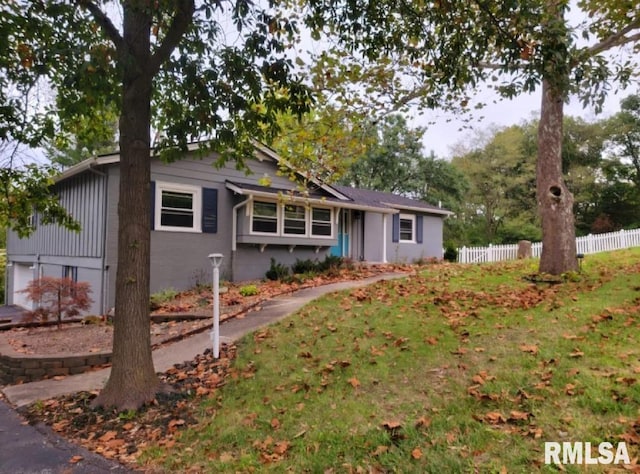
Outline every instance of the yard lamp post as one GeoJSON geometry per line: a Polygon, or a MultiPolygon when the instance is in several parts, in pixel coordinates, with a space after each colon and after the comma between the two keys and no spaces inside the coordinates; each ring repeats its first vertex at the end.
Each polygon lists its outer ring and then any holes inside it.
{"type": "Polygon", "coordinates": [[[213,345],[213,357],[218,360],[219,357],[220,344],[219,323],[219,269],[223,259],[223,255],[219,253],[213,253],[208,255],[213,267],[213,325],[211,333],[211,337],[213,345]]]}

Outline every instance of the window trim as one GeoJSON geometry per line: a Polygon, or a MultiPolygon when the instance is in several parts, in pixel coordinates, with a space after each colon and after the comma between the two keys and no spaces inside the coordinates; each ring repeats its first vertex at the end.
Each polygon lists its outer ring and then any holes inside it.
{"type": "Polygon", "coordinates": [[[280,228],[281,231],[280,235],[290,237],[308,237],[310,232],[309,219],[309,211],[308,207],[302,204],[294,203],[285,203],[281,205],[282,211],[282,216],[280,228]],[[292,219],[286,217],[286,205],[292,206],[299,207],[303,208],[304,214],[304,233],[294,233],[286,232],[286,221],[289,220],[296,221],[300,222],[300,219],[292,219]]]}
{"type": "Polygon", "coordinates": [[[156,181],[155,190],[155,208],[154,212],[155,220],[155,226],[154,230],[163,231],[197,233],[202,233],[202,187],[188,185],[156,181]],[[162,225],[162,191],[183,193],[192,195],[193,227],[188,227],[170,226],[162,225]]]}
{"type": "Polygon", "coordinates": [[[334,219],[334,209],[329,207],[317,206],[312,206],[309,211],[309,232],[312,238],[333,239],[334,237],[335,230],[334,219]],[[313,233],[313,225],[314,225],[313,212],[314,209],[321,209],[329,211],[329,221],[316,221],[322,223],[329,223],[331,231],[329,235],[322,235],[313,233]]]}
{"type": "Polygon", "coordinates": [[[277,236],[281,236],[281,208],[276,201],[268,200],[253,200],[250,209],[250,235],[277,236]],[[255,211],[254,213],[256,203],[276,204],[276,232],[266,232],[258,231],[254,230],[254,221],[255,211]]]}
{"type": "Polygon", "coordinates": [[[398,237],[400,243],[416,243],[416,215],[412,214],[400,214],[398,222],[398,237]],[[402,222],[403,220],[407,221],[411,221],[411,238],[410,240],[402,238],[402,222]]]}
{"type": "Polygon", "coordinates": [[[249,210],[249,235],[305,239],[325,239],[330,240],[335,238],[336,226],[334,222],[335,213],[335,209],[327,206],[310,206],[303,203],[295,202],[288,202],[282,203],[274,200],[266,199],[254,199],[251,206],[248,206],[249,210]],[[254,207],[255,203],[264,203],[275,204],[277,212],[276,216],[277,228],[277,232],[262,232],[254,230],[254,207]],[[305,208],[305,234],[285,233],[285,205],[293,205],[305,208]],[[317,222],[330,224],[331,231],[331,235],[321,235],[313,234],[313,209],[319,209],[328,210],[330,214],[328,221],[317,221],[317,222]]]}

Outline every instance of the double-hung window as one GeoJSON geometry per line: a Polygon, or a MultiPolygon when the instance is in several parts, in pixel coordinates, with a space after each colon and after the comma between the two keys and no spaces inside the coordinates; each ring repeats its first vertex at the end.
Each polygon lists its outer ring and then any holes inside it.
{"type": "Polygon", "coordinates": [[[416,242],[415,232],[416,226],[416,220],[415,215],[409,215],[401,214],[399,221],[399,232],[400,242],[408,242],[412,243],[416,242]]]}
{"type": "Polygon", "coordinates": [[[311,210],[311,235],[314,237],[332,237],[332,211],[328,208],[323,208],[313,207],[311,210]]]}
{"type": "Polygon", "coordinates": [[[275,202],[270,202],[254,201],[252,209],[251,230],[253,233],[274,234],[278,234],[278,204],[275,202]]]}
{"type": "Polygon", "coordinates": [[[299,235],[303,236],[307,234],[306,227],[306,211],[305,207],[301,205],[285,204],[284,209],[283,234],[288,235],[299,235]]]}
{"type": "Polygon", "coordinates": [[[201,232],[201,221],[202,191],[200,187],[165,183],[156,183],[155,215],[156,229],[161,230],[192,232],[201,232]]]}

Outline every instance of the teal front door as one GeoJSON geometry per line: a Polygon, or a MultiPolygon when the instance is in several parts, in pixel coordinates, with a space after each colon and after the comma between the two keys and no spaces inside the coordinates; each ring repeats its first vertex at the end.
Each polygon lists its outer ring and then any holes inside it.
{"type": "Polygon", "coordinates": [[[350,250],[349,231],[350,211],[342,208],[338,223],[337,236],[338,240],[337,245],[331,247],[330,252],[331,256],[348,257],[350,250]]]}

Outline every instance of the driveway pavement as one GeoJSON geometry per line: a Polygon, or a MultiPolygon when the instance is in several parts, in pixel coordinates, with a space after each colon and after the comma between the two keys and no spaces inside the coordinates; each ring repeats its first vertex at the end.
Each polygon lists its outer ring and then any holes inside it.
{"type": "Polygon", "coordinates": [[[0,305],[0,325],[7,323],[19,322],[25,314],[25,310],[19,306],[13,305],[0,305]]]}

